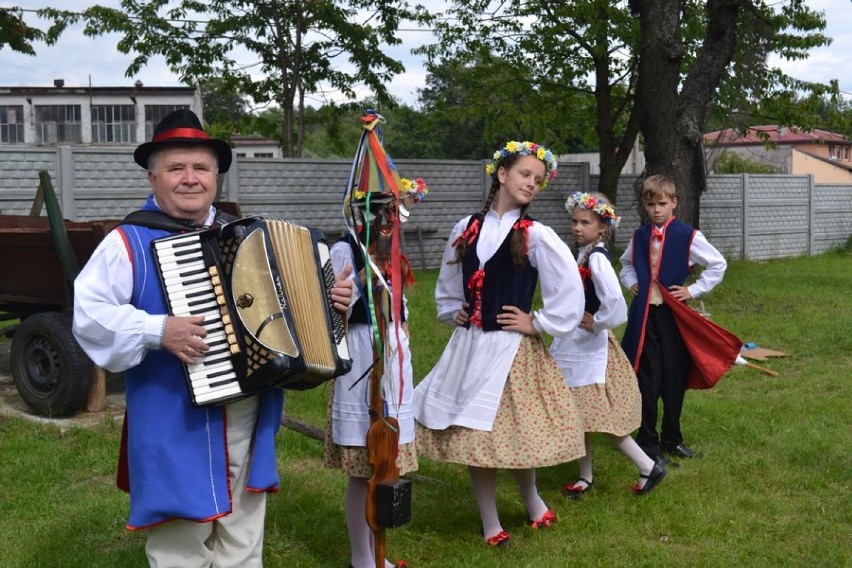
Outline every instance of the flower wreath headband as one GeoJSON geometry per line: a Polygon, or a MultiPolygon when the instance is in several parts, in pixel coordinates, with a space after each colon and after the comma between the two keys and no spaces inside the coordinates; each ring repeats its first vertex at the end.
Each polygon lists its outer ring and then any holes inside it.
{"type": "Polygon", "coordinates": [[[549,183],[557,176],[557,162],[555,157],[551,151],[541,145],[528,141],[509,141],[503,148],[495,152],[493,156],[492,162],[486,165],[486,173],[492,176],[502,164],[502,160],[512,154],[517,154],[521,156],[532,155],[536,157],[546,165],[547,174],[540,187],[541,190],[545,189],[549,183]]]}
{"type": "Polygon", "coordinates": [[[615,214],[615,210],[611,205],[592,195],[578,191],[571,194],[566,201],[565,206],[566,210],[570,212],[573,211],[574,207],[578,206],[582,209],[592,210],[602,218],[603,222],[609,224],[614,230],[620,224],[621,217],[615,214]]]}

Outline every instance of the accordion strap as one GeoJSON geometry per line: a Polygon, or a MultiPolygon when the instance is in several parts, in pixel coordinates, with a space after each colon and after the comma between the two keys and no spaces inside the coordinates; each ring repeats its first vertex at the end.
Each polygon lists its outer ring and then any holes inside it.
{"type": "MultiPolygon", "coordinates": [[[[144,226],[150,228],[180,232],[200,230],[207,227],[188,221],[176,219],[160,211],[148,210],[133,211],[125,217],[118,225],[128,224],[144,226]]],[[[236,220],[238,217],[219,210],[216,211],[215,223],[222,224],[236,220]]]]}

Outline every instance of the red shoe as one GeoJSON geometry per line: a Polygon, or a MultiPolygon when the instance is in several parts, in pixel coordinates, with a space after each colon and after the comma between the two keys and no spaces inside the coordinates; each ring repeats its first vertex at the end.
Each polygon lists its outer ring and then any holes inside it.
{"type": "Polygon", "coordinates": [[[539,520],[534,521],[530,521],[530,526],[535,529],[550,527],[552,523],[559,521],[556,515],[552,510],[548,510],[539,520]]]}
{"type": "Polygon", "coordinates": [[[409,568],[409,564],[406,561],[402,560],[398,560],[394,566],[396,567],[394,568],[409,568]]]}
{"type": "Polygon", "coordinates": [[[509,534],[504,531],[500,531],[499,533],[493,536],[486,539],[487,544],[493,547],[504,547],[510,544],[511,538],[509,534]]]}

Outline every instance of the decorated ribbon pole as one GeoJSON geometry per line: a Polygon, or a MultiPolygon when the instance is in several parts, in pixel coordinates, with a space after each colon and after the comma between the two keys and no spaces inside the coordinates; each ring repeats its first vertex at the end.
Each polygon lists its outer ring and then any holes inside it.
{"type": "MultiPolygon", "coordinates": [[[[363,130],[352,166],[344,197],[344,214],[353,241],[360,244],[365,261],[364,293],[369,307],[373,340],[374,365],[371,371],[369,389],[369,411],[371,424],[366,439],[368,461],[372,468],[372,475],[368,481],[368,492],[365,516],[375,538],[375,559],[377,568],[384,567],[386,552],[385,529],[404,525],[410,518],[410,481],[400,479],[396,460],[399,449],[399,423],[392,413],[402,402],[404,356],[401,349],[392,350],[385,344],[390,320],[398,344],[401,331],[403,278],[401,262],[399,217],[396,212],[386,220],[391,242],[390,259],[380,270],[370,255],[372,243],[380,237],[371,233],[372,223],[367,222],[359,229],[365,233],[362,240],[356,227],[359,220],[355,202],[363,203],[364,217],[372,216],[371,201],[375,195],[392,196],[394,205],[383,210],[399,212],[401,179],[392,161],[382,146],[380,124],[385,119],[369,110],[361,119],[363,130]],[[392,365],[399,365],[399,384],[385,384],[386,359],[392,365]],[[391,361],[392,351],[396,352],[396,359],[391,361]],[[385,391],[391,393],[390,400],[386,399],[385,391]]],[[[389,383],[394,373],[387,373],[389,383]]]]}

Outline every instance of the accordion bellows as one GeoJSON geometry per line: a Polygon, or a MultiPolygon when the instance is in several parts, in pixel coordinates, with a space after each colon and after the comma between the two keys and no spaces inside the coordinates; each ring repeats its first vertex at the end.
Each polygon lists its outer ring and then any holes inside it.
{"type": "Polygon", "coordinates": [[[312,388],[351,369],[343,315],[332,308],[330,294],[335,279],[327,242],[321,231],[280,220],[249,217],[212,229],[158,239],[152,244],[171,315],[203,315],[208,333],[206,340],[211,349],[194,365],[185,369],[193,405],[200,406],[229,402],[273,386],[300,390],[312,388]]]}

